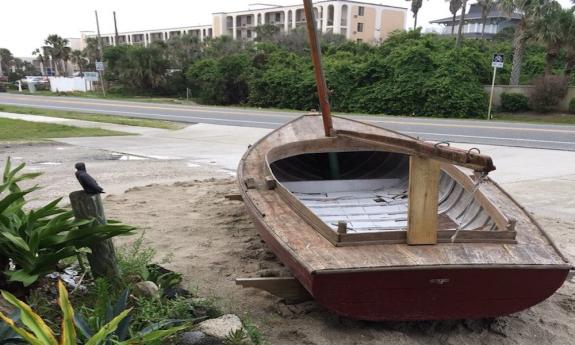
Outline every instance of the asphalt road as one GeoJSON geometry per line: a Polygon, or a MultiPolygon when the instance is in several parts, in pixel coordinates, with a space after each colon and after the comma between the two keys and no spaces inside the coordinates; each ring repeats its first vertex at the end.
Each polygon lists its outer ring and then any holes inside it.
{"type": "MultiPolygon", "coordinates": [[[[427,140],[441,141],[445,140],[454,142],[523,147],[575,151],[575,125],[555,125],[529,124],[480,120],[461,120],[387,116],[359,115],[349,115],[353,118],[371,123],[375,125],[395,130],[427,140]]],[[[143,102],[123,101],[70,97],[36,96],[0,93],[0,104],[14,105],[53,109],[166,120],[193,123],[204,123],[248,127],[275,128],[303,113],[243,108],[182,105],[177,105],[143,102]]]]}

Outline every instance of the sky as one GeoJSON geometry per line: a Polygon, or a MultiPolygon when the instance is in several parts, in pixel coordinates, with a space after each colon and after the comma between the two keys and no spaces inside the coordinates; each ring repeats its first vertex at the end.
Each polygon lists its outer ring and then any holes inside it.
{"type": "MultiPolygon", "coordinates": [[[[250,4],[261,2],[268,4],[289,5],[298,4],[301,0],[171,0],[152,1],[132,0],[60,0],[56,1],[34,0],[0,0],[0,47],[7,48],[17,57],[31,56],[34,49],[43,45],[43,41],[48,35],[54,33],[64,37],[80,37],[80,31],[96,31],[94,9],[99,11],[101,33],[113,33],[113,19],[112,12],[116,11],[119,32],[149,29],[158,29],[212,23],[212,13],[245,10],[250,4]]],[[[418,19],[419,26],[431,27],[428,21],[450,16],[447,0],[424,0],[418,19]]],[[[383,0],[377,1],[363,0],[363,2],[377,3],[394,6],[409,8],[410,2],[403,0],[383,0]]],[[[570,6],[570,0],[558,0],[565,7],[570,6]]],[[[413,26],[411,11],[408,15],[408,27],[413,26]]]]}

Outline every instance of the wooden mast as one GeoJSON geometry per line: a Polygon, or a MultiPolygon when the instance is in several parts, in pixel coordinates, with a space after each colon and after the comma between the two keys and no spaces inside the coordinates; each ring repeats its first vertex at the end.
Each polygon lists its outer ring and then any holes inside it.
{"type": "Polygon", "coordinates": [[[322,67],[321,56],[321,49],[317,32],[317,27],[313,10],[312,0],[303,0],[304,4],[304,9],[308,34],[315,74],[317,89],[319,98],[325,133],[326,136],[333,136],[332,130],[333,128],[331,116],[329,100],[327,87],[322,67]]]}

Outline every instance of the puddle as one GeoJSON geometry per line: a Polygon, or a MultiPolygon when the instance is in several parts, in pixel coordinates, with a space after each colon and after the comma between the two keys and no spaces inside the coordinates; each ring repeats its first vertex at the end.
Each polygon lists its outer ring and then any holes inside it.
{"type": "Polygon", "coordinates": [[[55,166],[60,165],[63,163],[61,162],[53,162],[48,161],[44,162],[40,162],[36,163],[39,165],[48,166],[55,166]]]}
{"type": "Polygon", "coordinates": [[[122,155],[117,159],[120,160],[124,161],[131,160],[147,160],[148,158],[136,156],[128,155],[122,155]]]}
{"type": "Polygon", "coordinates": [[[122,161],[135,160],[147,160],[150,158],[138,156],[125,154],[116,153],[112,153],[112,154],[106,156],[103,160],[118,160],[122,161]]]}
{"type": "Polygon", "coordinates": [[[219,169],[219,170],[216,171],[218,172],[222,172],[229,175],[233,177],[236,177],[236,171],[223,169],[219,169]]]}

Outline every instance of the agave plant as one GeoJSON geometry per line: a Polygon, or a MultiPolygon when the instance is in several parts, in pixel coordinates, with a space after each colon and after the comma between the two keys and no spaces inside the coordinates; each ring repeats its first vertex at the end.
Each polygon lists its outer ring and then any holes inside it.
{"type": "MultiPolygon", "coordinates": [[[[96,316],[86,317],[80,312],[74,315],[74,320],[79,332],[85,339],[89,339],[97,333],[97,329],[110,322],[128,308],[129,289],[125,289],[113,306],[108,300],[104,317],[96,316]]],[[[129,314],[119,323],[115,331],[109,334],[102,343],[102,345],[113,345],[120,341],[126,341],[130,338],[130,324],[133,316],[129,314]]],[[[136,332],[136,338],[145,336],[152,332],[184,323],[192,323],[198,320],[190,319],[183,320],[172,319],[168,320],[164,320],[160,322],[154,323],[136,332]]]]}
{"type": "Polygon", "coordinates": [[[21,164],[13,169],[8,157],[0,187],[0,263],[2,258],[9,258],[15,266],[14,271],[1,266],[4,274],[12,281],[22,282],[26,287],[33,283],[41,276],[53,271],[57,263],[64,258],[76,255],[80,250],[95,242],[116,236],[130,234],[135,228],[112,221],[105,225],[101,225],[92,220],[75,220],[72,211],[61,208],[57,205],[62,199],[57,199],[40,208],[28,211],[24,207],[26,203],[25,196],[40,188],[36,186],[26,189],[20,189],[18,182],[33,179],[40,174],[36,173],[19,174],[26,164],[21,164]]]}
{"type": "MultiPolygon", "coordinates": [[[[131,309],[124,310],[84,341],[79,343],[76,330],[75,315],[74,310],[69,300],[67,291],[63,283],[59,280],[58,285],[59,294],[58,303],[62,311],[62,318],[60,334],[60,340],[56,338],[55,333],[38,314],[37,314],[25,303],[6,291],[2,291],[2,295],[5,300],[17,308],[20,312],[20,319],[22,323],[26,328],[17,326],[15,321],[0,312],[0,318],[16,333],[24,340],[32,345],[97,345],[105,343],[109,336],[116,331],[120,324],[127,318],[131,311],[131,309]]],[[[123,341],[115,341],[114,343],[118,345],[123,345],[142,344],[148,342],[165,338],[177,332],[186,328],[184,325],[163,330],[157,329],[149,331],[143,331],[130,339],[123,341]]]]}

